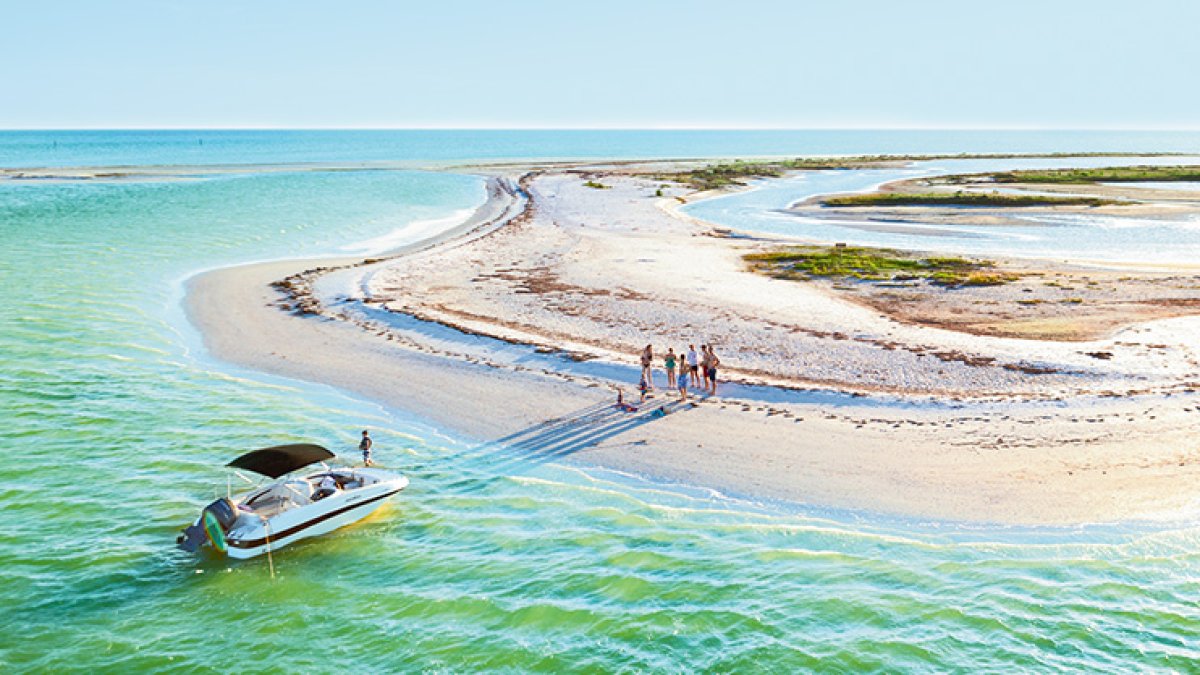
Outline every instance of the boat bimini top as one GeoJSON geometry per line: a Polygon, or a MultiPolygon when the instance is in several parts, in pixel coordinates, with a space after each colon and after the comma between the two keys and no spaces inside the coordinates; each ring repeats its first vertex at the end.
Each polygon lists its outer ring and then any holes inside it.
{"type": "Polygon", "coordinates": [[[275,479],[309,465],[336,457],[333,453],[321,446],[313,444],[289,444],[265,448],[249,452],[228,463],[228,467],[244,469],[275,479]]]}

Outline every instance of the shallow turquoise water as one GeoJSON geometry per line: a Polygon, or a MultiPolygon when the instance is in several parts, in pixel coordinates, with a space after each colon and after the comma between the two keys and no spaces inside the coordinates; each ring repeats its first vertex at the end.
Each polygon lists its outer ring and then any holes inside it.
{"type": "Polygon", "coordinates": [[[8,458],[0,484],[0,662],[15,670],[514,670],[718,670],[1200,670],[1200,528],[1190,525],[1031,530],[919,522],[740,502],[708,493],[511,456],[508,450],[438,432],[410,412],[388,410],[326,388],[257,375],[209,360],[178,311],[182,279],[198,270],[245,260],[320,253],[475,205],[483,195],[478,179],[444,174],[369,172],[252,175],[172,183],[0,185],[0,448],[8,458]],[[266,561],[195,560],[172,549],[175,532],[224,487],[220,465],[247,447],[308,438],[347,452],[361,427],[374,428],[381,460],[410,474],[411,488],[368,522],[280,552],[273,581],[266,561]]]}

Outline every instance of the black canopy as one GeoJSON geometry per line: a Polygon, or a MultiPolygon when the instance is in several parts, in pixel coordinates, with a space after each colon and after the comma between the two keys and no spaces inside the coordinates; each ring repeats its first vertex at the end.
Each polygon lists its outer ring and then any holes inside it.
{"type": "Polygon", "coordinates": [[[290,444],[256,450],[245,454],[230,462],[227,466],[252,471],[272,478],[276,478],[311,464],[333,458],[335,455],[323,447],[313,444],[290,444]]]}

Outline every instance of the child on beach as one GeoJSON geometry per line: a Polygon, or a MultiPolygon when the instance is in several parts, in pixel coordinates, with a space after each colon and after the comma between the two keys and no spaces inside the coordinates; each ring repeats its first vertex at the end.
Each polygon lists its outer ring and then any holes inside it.
{"type": "Polygon", "coordinates": [[[638,408],[624,402],[623,391],[621,388],[617,388],[617,397],[616,408],[625,412],[636,412],[638,408]]]}
{"type": "Polygon", "coordinates": [[[664,365],[667,373],[668,389],[676,387],[676,375],[675,371],[676,365],[676,356],[672,348],[668,348],[668,351],[664,359],[664,365]]]}
{"type": "Polygon", "coordinates": [[[648,390],[650,388],[646,377],[644,374],[639,383],[639,390],[641,395],[640,402],[644,404],[647,397],[648,390]]]}

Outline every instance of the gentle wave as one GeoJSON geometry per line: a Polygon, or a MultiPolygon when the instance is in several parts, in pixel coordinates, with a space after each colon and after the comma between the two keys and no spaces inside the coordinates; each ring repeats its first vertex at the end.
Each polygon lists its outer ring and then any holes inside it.
{"type": "Polygon", "coordinates": [[[341,251],[371,255],[382,253],[437,236],[465,222],[475,209],[461,209],[445,217],[412,221],[387,234],[360,242],[339,247],[341,251]]]}

